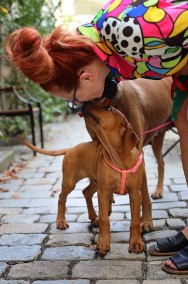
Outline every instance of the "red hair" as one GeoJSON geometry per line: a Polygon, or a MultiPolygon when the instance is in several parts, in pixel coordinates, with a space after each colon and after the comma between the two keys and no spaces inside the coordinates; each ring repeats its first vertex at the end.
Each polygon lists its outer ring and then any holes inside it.
{"type": "Polygon", "coordinates": [[[76,83],[78,77],[77,73],[81,68],[90,63],[97,57],[93,50],[93,43],[85,36],[78,34],[68,33],[59,25],[52,34],[44,38],[41,37],[40,33],[33,28],[23,28],[15,31],[9,36],[6,42],[6,49],[11,59],[14,63],[22,72],[28,78],[41,85],[41,87],[47,91],[52,91],[55,85],[67,91],[71,91],[76,83]]]}

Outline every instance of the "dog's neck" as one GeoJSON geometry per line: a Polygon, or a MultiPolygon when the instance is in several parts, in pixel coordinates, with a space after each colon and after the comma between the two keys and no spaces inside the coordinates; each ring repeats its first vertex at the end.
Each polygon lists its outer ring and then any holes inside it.
{"type": "Polygon", "coordinates": [[[113,165],[121,170],[123,170],[131,168],[135,164],[138,159],[139,155],[139,152],[137,148],[135,146],[131,151],[127,152],[125,148],[121,149],[121,152],[120,149],[115,149],[112,144],[109,150],[104,144],[103,146],[103,154],[105,158],[113,164],[113,165]]]}
{"type": "Polygon", "coordinates": [[[99,144],[97,145],[101,144],[103,148],[102,151],[103,155],[109,160],[110,160],[112,164],[120,169],[128,169],[134,165],[139,155],[139,153],[136,147],[135,147],[130,151],[126,151],[124,145],[114,145],[113,146],[112,141],[110,141],[105,133],[105,131],[103,131],[102,127],[95,127],[90,126],[95,132],[97,136],[98,142],[99,144]]]}

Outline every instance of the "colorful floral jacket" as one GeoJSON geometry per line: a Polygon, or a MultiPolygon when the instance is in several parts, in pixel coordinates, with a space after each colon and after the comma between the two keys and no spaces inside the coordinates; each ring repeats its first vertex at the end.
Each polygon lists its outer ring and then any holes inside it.
{"type": "Polygon", "coordinates": [[[188,2],[179,1],[174,3],[172,0],[110,0],[97,14],[91,23],[80,26],[79,29],[80,33],[90,38],[95,44],[94,49],[99,58],[109,67],[114,76],[129,79],[133,79],[143,77],[156,79],[172,75],[181,69],[188,62],[188,2]]]}

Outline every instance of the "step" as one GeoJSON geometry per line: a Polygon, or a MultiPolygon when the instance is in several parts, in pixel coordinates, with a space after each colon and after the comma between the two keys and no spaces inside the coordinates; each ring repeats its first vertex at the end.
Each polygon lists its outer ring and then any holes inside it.
{"type": "Polygon", "coordinates": [[[8,150],[4,151],[0,151],[0,172],[2,172],[8,168],[11,164],[13,162],[14,156],[14,152],[11,150],[8,150]]]}

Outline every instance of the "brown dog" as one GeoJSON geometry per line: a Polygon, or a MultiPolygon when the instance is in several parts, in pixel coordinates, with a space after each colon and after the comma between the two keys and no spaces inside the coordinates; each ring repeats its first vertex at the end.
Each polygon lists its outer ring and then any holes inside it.
{"type": "MultiPolygon", "coordinates": [[[[154,199],[162,198],[163,194],[164,167],[164,163],[162,155],[162,148],[166,130],[170,129],[173,124],[167,126],[157,130],[144,134],[144,133],[161,125],[170,120],[172,105],[171,92],[172,78],[168,76],[168,78],[160,80],[139,79],[131,81],[129,80],[120,82],[118,85],[118,94],[110,101],[110,105],[113,106],[122,112],[130,123],[133,129],[140,139],[137,148],[141,151],[145,145],[151,144],[154,154],[158,164],[158,180],[156,188],[152,195],[153,200],[154,199]]],[[[148,231],[152,228],[151,217],[148,215],[151,210],[151,204],[148,192],[146,173],[142,187],[143,201],[148,206],[144,206],[147,212],[143,212],[142,219],[142,226],[143,230],[148,231]]],[[[95,133],[88,127],[86,121],[86,126],[92,138],[95,139],[95,133]]],[[[98,99],[94,101],[99,105],[103,105],[105,99],[98,99]]],[[[89,191],[87,195],[90,195],[89,191]]]]}
{"type": "MultiPolygon", "coordinates": [[[[101,255],[105,255],[110,249],[110,229],[109,212],[111,212],[112,197],[114,192],[124,194],[129,193],[130,197],[131,216],[130,235],[129,251],[137,253],[142,252],[145,247],[141,237],[140,226],[140,213],[142,196],[141,191],[143,176],[142,152],[139,152],[135,146],[138,141],[138,137],[133,131],[131,126],[122,113],[114,108],[104,109],[90,102],[85,103],[82,111],[84,115],[86,123],[95,133],[98,139],[90,142],[82,143],[72,148],[55,151],[48,151],[34,146],[24,139],[22,142],[34,150],[40,153],[54,156],[57,155],[65,155],[63,163],[63,172],[62,191],[59,197],[57,221],[57,228],[62,229],[66,229],[68,225],[65,218],[66,200],[68,195],[74,188],[77,182],[83,178],[88,177],[92,180],[93,190],[90,183],[91,192],[90,197],[91,197],[97,187],[99,210],[99,235],[97,243],[97,249],[101,255]]],[[[88,199],[86,196],[89,218],[95,222],[96,214],[92,202],[92,198],[88,199]]]]}

